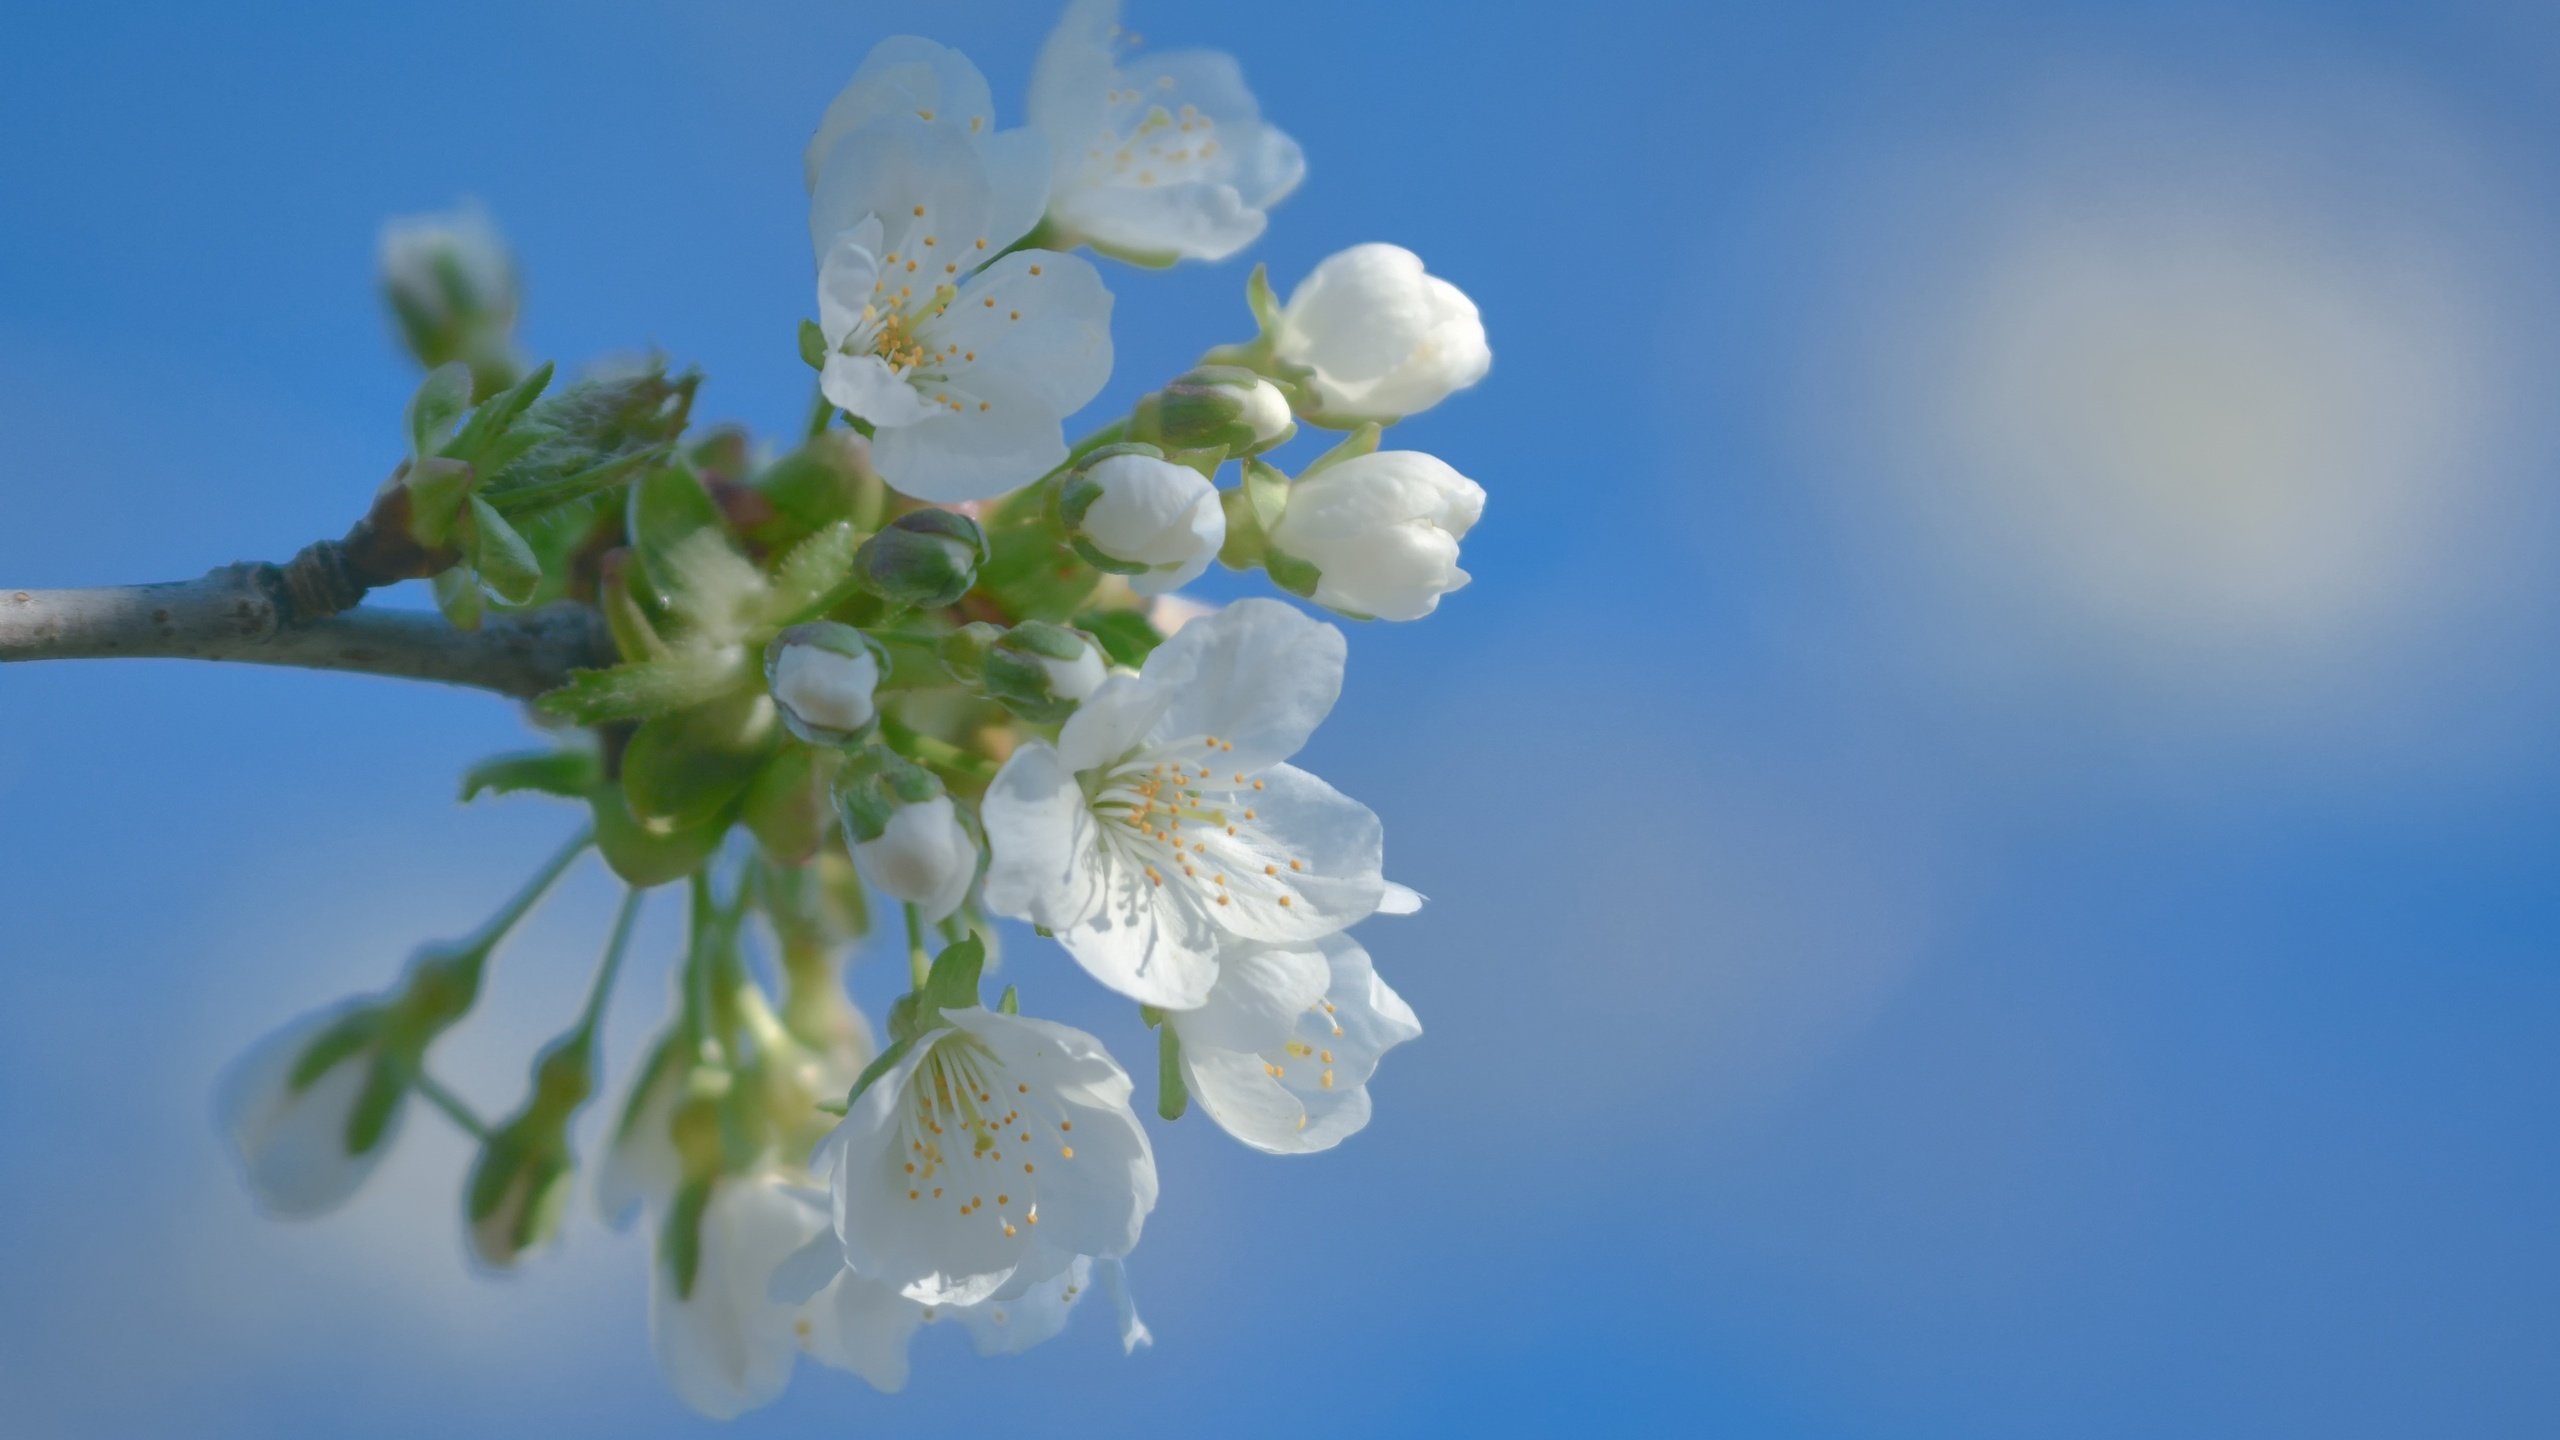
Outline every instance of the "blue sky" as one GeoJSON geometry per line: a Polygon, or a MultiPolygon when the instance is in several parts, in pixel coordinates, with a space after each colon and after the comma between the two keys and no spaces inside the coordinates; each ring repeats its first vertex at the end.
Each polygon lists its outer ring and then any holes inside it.
{"type": "MultiPolygon", "coordinates": [[[[2560,14],[2517,4],[1178,5],[1136,0],[1151,41],[1230,48],[1312,168],[1255,251],[1283,286],[1343,244],[1397,240],[1480,300],[1498,359],[1487,383],[1398,432],[1486,485],[1469,589],[1425,623],[1355,629],[1348,691],[1308,761],[1387,818],[1394,869],[1435,903],[1363,937],[1429,1029],[1384,1065],[1371,1129],[1319,1160],[1256,1157],[1196,1118],[1158,1131],[1165,1195],[1132,1268],[1158,1346],[1124,1361],[1096,1318],[1009,1362],[932,1333],[902,1396],[815,1371],[737,1433],[1598,1433],[1774,1436],[2543,1435],[2560,1426],[2560,1165],[2548,1119],[2560,1094],[2560,510],[2553,487],[2560,14]]],[[[171,579],[339,532],[393,461],[409,384],[369,290],[380,221],[478,196],[527,267],[527,344],[566,362],[653,344],[710,372],[699,414],[786,427],[807,401],[792,331],[810,308],[798,147],[871,40],[904,29],[957,43],[1018,97],[1045,4],[53,6],[0,21],[1,585],[171,579]]],[[[13,1433],[116,1436],[703,1434],[650,1372],[641,1245],[591,1227],[515,1278],[471,1275],[451,1207],[465,1151],[422,1114],[359,1204],[309,1226],[257,1221],[211,1139],[208,1092],[223,1062],[283,1015],[381,982],[419,939],[471,925],[570,822],[533,801],[457,808],[452,775],[525,731],[490,699],[340,677],[150,662],[0,672],[0,1095],[0,1409],[13,1433]]],[[[443,1051],[465,1092],[502,1106],[539,1038],[574,1006],[613,896],[589,870],[499,963],[487,1016],[443,1051]]],[[[1121,405],[1244,326],[1236,264],[1112,272],[1121,405]]],[[[1028,1001],[1140,1055],[1137,1023],[1028,942],[1010,960],[1028,1001]]],[[[664,996],[668,904],[608,1031],[626,1057],[664,996]]],[[[877,1014],[891,963],[858,975],[877,1014]]]]}

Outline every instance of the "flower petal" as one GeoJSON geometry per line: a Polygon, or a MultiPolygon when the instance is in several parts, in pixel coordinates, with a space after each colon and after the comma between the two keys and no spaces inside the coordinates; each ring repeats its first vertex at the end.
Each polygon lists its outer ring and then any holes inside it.
{"type": "Polygon", "coordinates": [[[922,423],[943,420],[943,414],[883,360],[873,355],[830,354],[821,373],[821,389],[829,402],[871,423],[883,432],[879,443],[886,444],[922,423]]]}
{"type": "Polygon", "coordinates": [[[962,283],[948,307],[918,332],[933,352],[962,358],[942,364],[949,377],[946,386],[955,397],[1005,398],[1034,405],[1055,421],[1089,404],[1109,378],[1114,357],[1109,326],[1114,300],[1094,266],[1081,257],[1034,250],[1002,256],[962,283]]]}
{"type": "Polygon", "coordinates": [[[895,114],[954,123],[973,135],[993,129],[994,113],[990,89],[982,74],[963,53],[919,36],[893,36],[879,42],[830,104],[804,152],[805,181],[814,193],[826,157],[844,136],[869,123],[895,114]]]}
{"type": "Polygon", "coordinates": [[[909,1376],[909,1344],[926,1317],[924,1307],[888,1288],[839,1267],[833,1279],[800,1315],[802,1346],[812,1358],[831,1367],[852,1372],[880,1391],[893,1393],[903,1388],[909,1376]]]}
{"type": "MultiPolygon", "coordinates": [[[[991,854],[983,889],[985,903],[994,912],[1053,929],[1077,924],[1098,905],[1102,892],[1097,863],[1097,824],[1073,775],[1064,767],[1058,751],[1036,740],[1018,747],[991,784],[980,805],[991,854]]],[[[1108,681],[1096,698],[1113,688],[1108,681]]]]}
{"type": "Polygon", "coordinates": [[[1133,751],[1176,698],[1173,688],[1124,674],[1111,677],[1083,701],[1062,727],[1057,748],[1067,770],[1083,771],[1111,764],[1133,751]]]}
{"type": "Polygon", "coordinates": [[[820,164],[813,190],[809,225],[814,254],[822,260],[838,235],[872,216],[884,224],[884,265],[890,255],[920,262],[921,237],[932,235],[953,253],[977,254],[976,240],[989,240],[988,253],[994,253],[992,230],[994,196],[986,167],[962,124],[927,123],[911,115],[888,115],[850,131],[832,143],[820,164]]]}
{"type": "Polygon", "coordinates": [[[1149,734],[1153,742],[1185,749],[1213,736],[1224,746],[1203,785],[1214,788],[1235,772],[1254,772],[1292,757],[1331,710],[1340,693],[1346,649],[1341,630],[1275,600],[1249,597],[1188,625],[1150,654],[1141,673],[1146,682],[1170,690],[1175,698],[1149,734]]]}
{"type": "Polygon", "coordinates": [[[349,1154],[347,1134],[352,1116],[376,1066],[370,1048],[341,1059],[297,1090],[290,1085],[293,1073],[313,1044],[356,1008],[351,1004],[305,1015],[268,1036],[232,1065],[216,1091],[216,1118],[261,1209],[270,1215],[297,1218],[319,1215],[344,1203],[362,1185],[396,1139],[405,1100],[396,1107],[378,1141],[364,1155],[349,1154]]]}

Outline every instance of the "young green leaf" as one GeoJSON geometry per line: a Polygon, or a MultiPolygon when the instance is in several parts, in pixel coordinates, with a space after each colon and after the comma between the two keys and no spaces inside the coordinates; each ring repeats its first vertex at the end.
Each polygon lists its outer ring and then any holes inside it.
{"type": "Polygon", "coordinates": [[[745,657],[730,651],[695,650],[674,653],[664,659],[632,662],[604,669],[575,672],[566,684],[542,696],[537,705],[548,713],[586,725],[621,720],[643,720],[700,704],[738,687],[747,676],[745,657]]]}
{"type": "Polygon", "coordinates": [[[946,947],[934,961],[928,975],[925,991],[926,999],[938,1009],[970,1008],[981,1004],[979,985],[985,954],[984,945],[971,934],[946,947]]]}
{"type": "Polygon", "coordinates": [[[593,750],[563,748],[498,755],[482,761],[465,771],[459,799],[468,802],[483,794],[503,794],[532,791],[570,799],[583,799],[602,778],[602,761],[593,750]]]}

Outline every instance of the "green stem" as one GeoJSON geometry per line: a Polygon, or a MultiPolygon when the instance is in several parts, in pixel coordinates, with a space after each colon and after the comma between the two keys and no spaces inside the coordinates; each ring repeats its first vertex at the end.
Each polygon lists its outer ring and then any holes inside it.
{"type": "Polygon", "coordinates": [[[592,842],[592,831],[583,828],[547,861],[534,877],[464,944],[463,949],[484,958],[498,946],[512,929],[525,918],[547,892],[592,842]]]}
{"type": "Polygon", "coordinates": [[[711,1058],[715,1044],[712,1010],[712,995],[709,935],[714,907],[707,868],[689,876],[688,903],[688,942],[686,958],[683,1024],[698,1058],[711,1058]]]}
{"type": "Polygon", "coordinates": [[[573,1033],[580,1036],[590,1035],[599,1022],[625,954],[641,905],[643,891],[635,887],[628,889],[618,913],[603,957],[578,1020],[573,1028],[573,1033]]]}
{"type": "Polygon", "coordinates": [[[910,902],[902,905],[909,951],[912,989],[920,992],[925,988],[929,974],[930,964],[924,942],[921,917],[917,905],[910,902]]]}
{"type": "Polygon", "coordinates": [[[894,750],[912,760],[984,783],[992,779],[999,767],[988,759],[938,738],[922,734],[883,714],[881,718],[881,734],[894,750]]]}
{"type": "Polygon", "coordinates": [[[832,423],[838,408],[825,396],[822,383],[816,390],[813,396],[811,412],[806,423],[806,436],[813,439],[824,433],[832,423]]]}
{"type": "Polygon", "coordinates": [[[412,1076],[412,1087],[424,1098],[439,1109],[459,1128],[476,1139],[486,1142],[491,1136],[491,1129],[465,1102],[420,1068],[412,1076]]]}

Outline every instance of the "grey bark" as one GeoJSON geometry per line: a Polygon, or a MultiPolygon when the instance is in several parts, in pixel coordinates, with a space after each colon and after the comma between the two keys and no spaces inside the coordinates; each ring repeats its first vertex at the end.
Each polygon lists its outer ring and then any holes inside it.
{"type": "Polygon", "coordinates": [[[300,572],[297,566],[234,565],[192,581],[94,589],[0,590],[0,663],[52,659],[115,658],[185,658],[352,672],[459,685],[525,699],[556,687],[575,669],[610,665],[615,657],[601,618],[586,605],[563,604],[514,615],[493,615],[476,631],[459,631],[438,615],[355,608],[314,615],[331,607],[300,572]]]}

